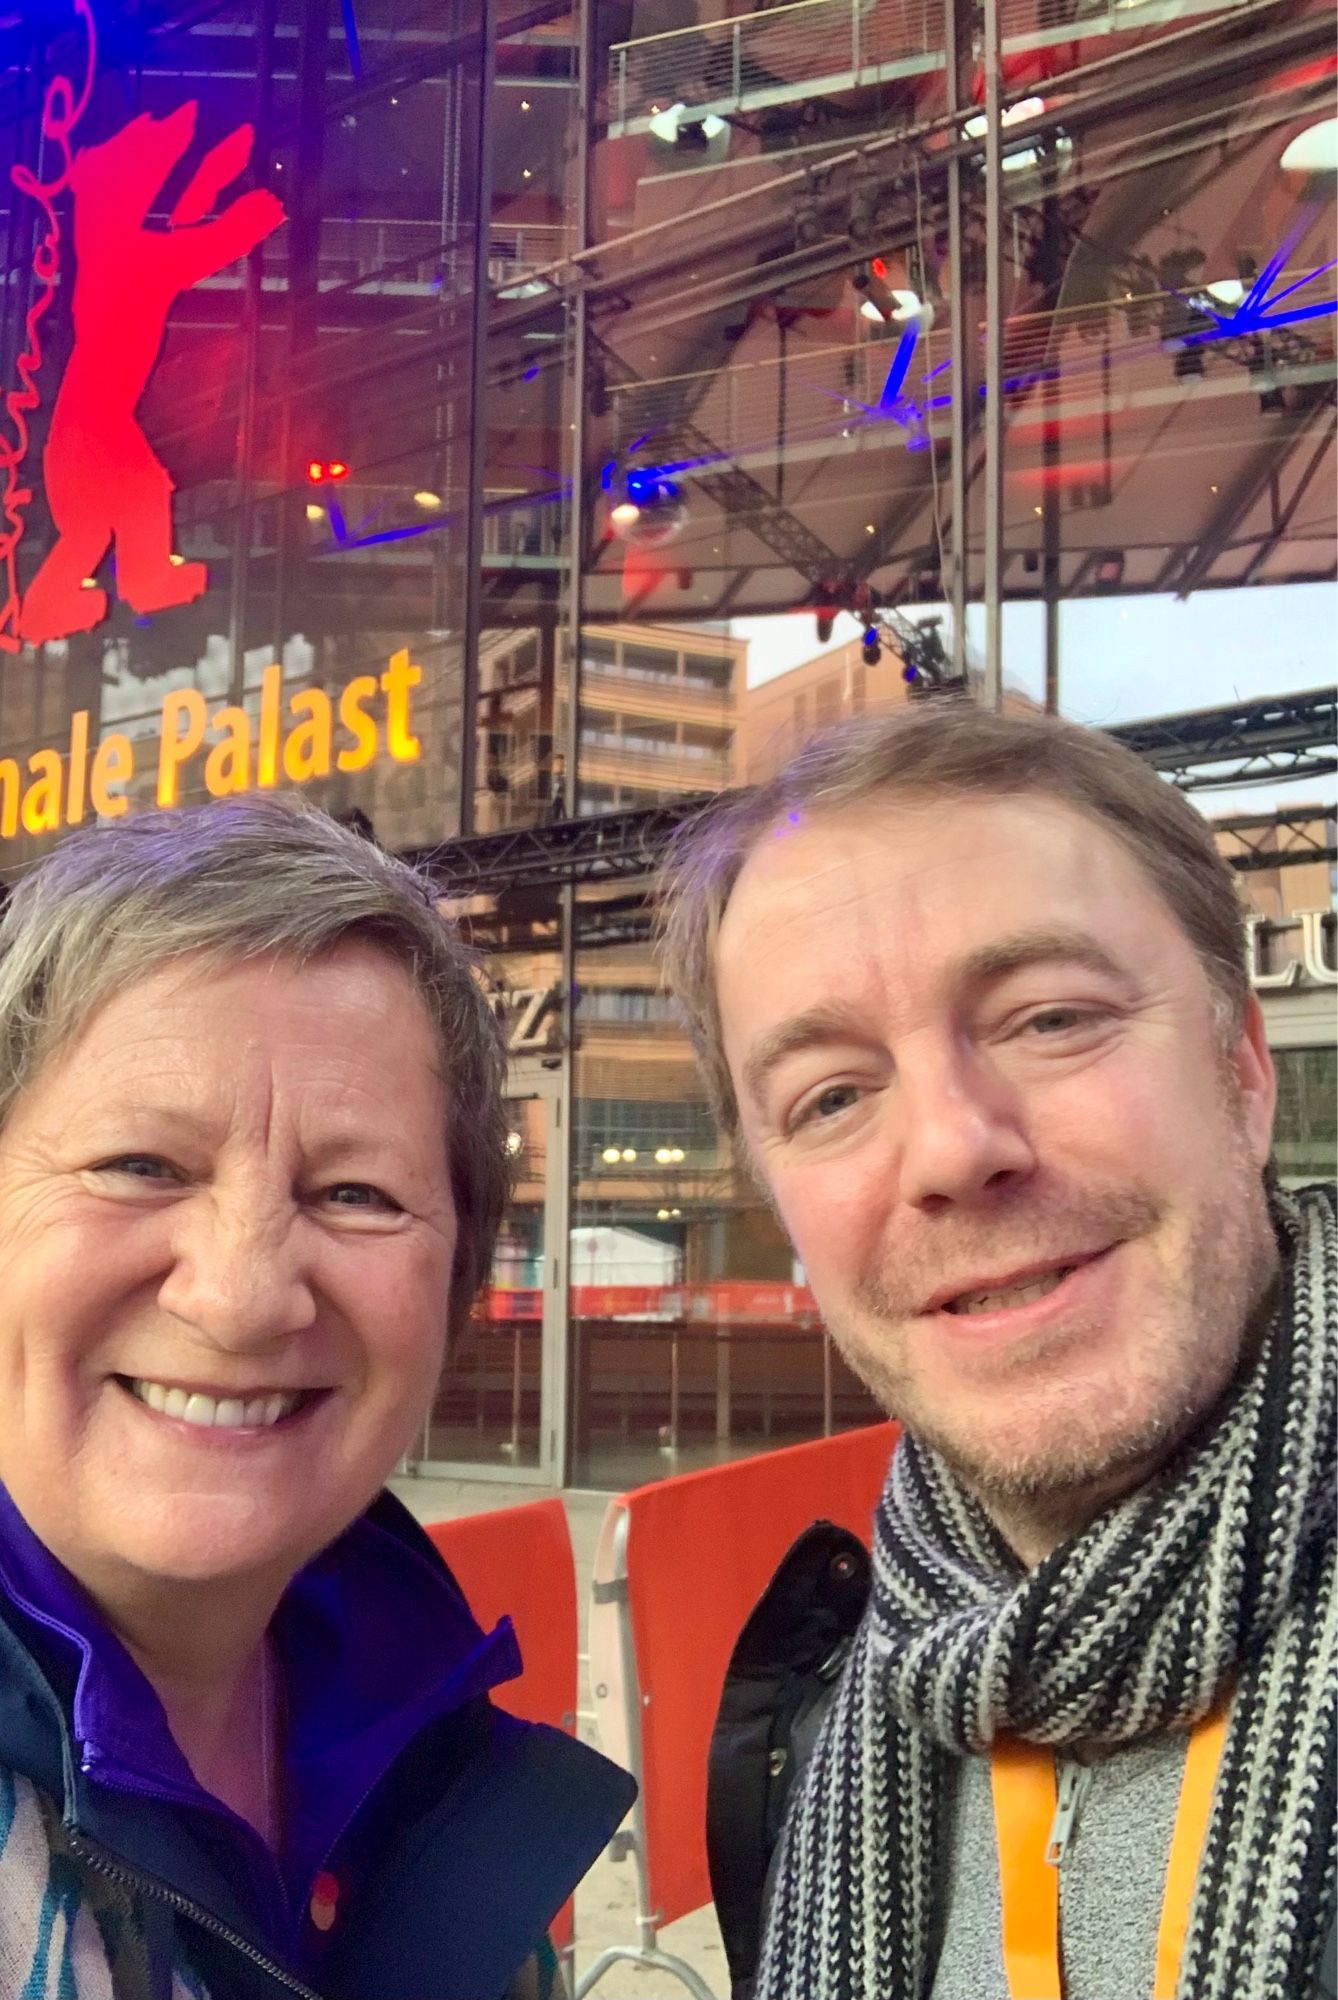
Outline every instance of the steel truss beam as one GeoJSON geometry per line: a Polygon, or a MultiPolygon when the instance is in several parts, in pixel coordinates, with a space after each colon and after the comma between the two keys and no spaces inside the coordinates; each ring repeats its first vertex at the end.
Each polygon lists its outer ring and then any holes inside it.
{"type": "MultiPolygon", "coordinates": [[[[514,829],[447,843],[409,856],[427,870],[446,897],[457,899],[515,889],[612,882],[650,875],[659,866],[673,832],[722,797],[715,792],[688,796],[662,806],[514,829]]],[[[1338,714],[1338,695],[1328,689],[1116,726],[1105,732],[1135,750],[1185,789],[1244,781],[1234,770],[1229,779],[1198,775],[1206,766],[1288,759],[1252,775],[1273,776],[1335,770],[1338,760],[1321,761],[1310,754],[1332,743],[1338,714]]],[[[1328,850],[1297,835],[1284,849],[1263,856],[1266,831],[1326,823],[1333,811],[1322,807],[1241,817],[1223,822],[1223,829],[1244,837],[1246,828],[1260,831],[1231,865],[1244,870],[1326,858],[1328,850]]],[[[585,914],[594,920],[598,910],[592,905],[585,914]]]]}
{"type": "Polygon", "coordinates": [[[1318,690],[1290,696],[1266,697],[1220,709],[1197,711],[1114,727],[1106,732],[1143,756],[1184,790],[1216,788],[1277,778],[1328,773],[1338,768],[1331,750],[1338,721],[1338,698],[1332,690],[1318,690]]]}
{"type": "MultiPolygon", "coordinates": [[[[833,586],[850,567],[753,476],[733,463],[723,462],[694,467],[689,477],[730,516],[738,516],[757,538],[813,585],[816,591],[833,586]]],[[[656,449],[662,457],[669,437],[688,455],[706,460],[723,460],[721,448],[688,420],[686,409],[671,416],[656,449]]],[[[603,340],[592,334],[590,343],[598,349],[607,379],[632,387],[642,380],[637,371],[603,340]]]]}
{"type": "Polygon", "coordinates": [[[1334,839],[1335,816],[1333,807],[1301,808],[1214,820],[1214,831],[1230,834],[1242,842],[1243,851],[1231,857],[1231,865],[1243,873],[1308,862],[1333,862],[1338,859],[1338,844],[1334,839]]]}

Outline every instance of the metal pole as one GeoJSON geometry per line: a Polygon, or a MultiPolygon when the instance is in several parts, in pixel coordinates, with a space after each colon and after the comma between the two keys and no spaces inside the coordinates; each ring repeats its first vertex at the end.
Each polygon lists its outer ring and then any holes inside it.
{"type": "Polygon", "coordinates": [[[1002,706],[1003,364],[1001,76],[999,0],[984,0],[982,53],[985,90],[985,260],[986,264],[984,380],[985,396],[985,553],[984,557],[985,673],[983,696],[985,706],[996,710],[1002,706]]]}
{"type": "MultiPolygon", "coordinates": [[[[565,1250],[560,1277],[559,1301],[564,1343],[561,1366],[566,1391],[564,1419],[558,1434],[554,1473],[557,1484],[569,1484],[575,1431],[587,1406],[582,1384],[575,1379],[577,1346],[572,1340],[570,1265],[571,1219],[575,1201],[575,1127],[576,886],[568,880],[560,892],[562,1053],[557,1110],[563,1163],[558,1223],[565,1250]]],[[[587,418],[588,315],[583,282],[571,304],[572,368],[572,416],[568,526],[566,658],[567,705],[562,804],[567,818],[577,817],[579,794],[581,668],[586,540],[588,427],[587,418]]],[[[595,0],[579,0],[574,213],[577,252],[588,248],[592,240],[592,163],[599,47],[595,0]]]]}
{"type": "MultiPolygon", "coordinates": [[[[950,424],[950,470],[951,514],[950,575],[946,580],[951,611],[952,674],[959,679],[966,675],[966,605],[968,589],[967,458],[968,346],[972,321],[966,294],[962,229],[962,164],[955,148],[948,165],[947,192],[949,232],[949,287],[951,295],[950,424]]],[[[952,112],[960,108],[964,41],[969,49],[969,11],[962,0],[947,0],[945,11],[945,49],[947,105],[952,112]]]]}
{"type": "MultiPolygon", "coordinates": [[[[229,603],[230,702],[237,707],[244,699],[244,653],[254,509],[254,474],[259,348],[263,299],[263,270],[264,248],[262,239],[248,257],[243,312],[243,356],[236,457],[237,498],[233,537],[229,603]]],[[[256,27],[256,70],[255,123],[258,151],[254,163],[258,171],[267,168],[273,97],[273,58],[276,27],[276,0],[262,0],[256,27]]]]}
{"type": "Polygon", "coordinates": [[[1043,386],[1045,417],[1042,451],[1044,482],[1042,494],[1042,574],[1045,626],[1045,712],[1059,713],[1060,639],[1061,522],[1059,477],[1061,453],[1059,422],[1058,307],[1064,260],[1058,213],[1058,161],[1053,138],[1043,141],[1042,276],[1051,297],[1051,317],[1043,386]]]}
{"type": "Polygon", "coordinates": [[[477,93],[473,130],[474,234],[468,386],[469,410],[469,446],[465,518],[462,704],[459,780],[459,834],[466,838],[474,832],[480,647],[482,624],[484,502],[483,489],[487,442],[488,405],[485,364],[489,309],[489,258],[491,223],[491,144],[497,0],[481,0],[475,81],[477,93]]]}

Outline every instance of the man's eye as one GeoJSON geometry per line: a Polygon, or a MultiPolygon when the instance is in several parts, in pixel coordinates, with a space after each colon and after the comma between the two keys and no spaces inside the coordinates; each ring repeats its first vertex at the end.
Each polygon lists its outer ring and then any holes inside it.
{"type": "Polygon", "coordinates": [[[1044,1036],[1058,1035],[1081,1027],[1093,1025],[1097,1017],[1092,1009],[1073,1006],[1057,1007],[1043,1009],[1029,1017],[1023,1024],[1024,1031],[1044,1036]]]}
{"type": "Polygon", "coordinates": [[[859,1093],[857,1086],[846,1084],[827,1086],[801,1106],[793,1122],[796,1127],[804,1124],[830,1120],[849,1108],[858,1099],[859,1093]]]}

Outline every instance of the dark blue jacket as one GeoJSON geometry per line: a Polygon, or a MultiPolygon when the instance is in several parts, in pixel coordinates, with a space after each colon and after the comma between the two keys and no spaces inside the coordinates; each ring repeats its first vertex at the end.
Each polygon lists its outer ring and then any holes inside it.
{"type": "Polygon", "coordinates": [[[519,1672],[519,1652],[508,1620],[485,1636],[427,1537],[389,1494],[295,1579],[272,1626],[290,1702],[286,1770],[290,1816],[282,1868],[252,1829],[199,1788],[171,1738],[154,1692],[70,1578],[25,1532],[6,1496],[0,1497],[0,1774],[16,1772],[49,1801],[56,1880],[130,1912],[131,1958],[149,1967],[145,2000],[170,1993],[172,1964],[190,1966],[217,2000],[273,2000],[308,1992],[327,2000],[498,2000],[629,1808],[635,1789],[627,1774],[559,1731],[517,1721],[493,1708],[486,1691],[519,1672]],[[333,1926],[319,1926],[332,1882],[337,1890],[333,1926]]]}

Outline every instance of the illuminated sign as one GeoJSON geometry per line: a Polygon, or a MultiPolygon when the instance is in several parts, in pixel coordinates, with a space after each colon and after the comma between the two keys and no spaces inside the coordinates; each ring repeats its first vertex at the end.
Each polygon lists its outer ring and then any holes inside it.
{"type": "MultiPolygon", "coordinates": [[[[381,675],[358,675],[335,693],[307,686],[285,695],[281,666],[271,664],[262,675],[258,716],[229,703],[211,708],[198,689],[172,690],[163,699],[155,751],[156,802],[163,807],[177,804],[185,782],[215,798],[363,771],[383,752],[395,763],[417,762],[423,749],[413,730],[410,699],[423,674],[401,648],[381,675]]],[[[51,833],[78,826],[90,812],[111,819],[129,811],[125,788],[141,774],[137,756],[147,743],[115,731],[91,745],[89,711],[72,715],[66,748],[44,747],[32,752],[23,771],[14,757],[0,758],[0,838],[51,833]]]]}
{"type": "Polygon", "coordinates": [[[180,294],[250,252],[286,218],[283,206],[268,190],[248,191],[207,221],[219,197],[248,165],[254,138],[252,126],[243,124],[206,152],[163,226],[149,226],[147,213],[194,139],[199,104],[190,101],[162,119],[141,113],[100,144],[74,149],[74,134],[88,107],[96,61],[96,33],[89,0],[74,0],[87,40],[85,75],[79,89],[65,75],[53,78],[44,100],[40,135],[55,159],[55,172],[44,181],[21,163],[10,169],[14,186],[40,203],[46,224],[32,259],[37,292],[26,321],[18,384],[4,399],[12,433],[0,446],[6,478],[0,539],[0,648],[9,652],[92,629],[106,616],[109,600],[94,575],[114,545],[116,593],[140,615],[191,602],[208,587],[206,565],[186,560],[173,550],[172,480],[147,439],[136,414],[162,347],[168,315],[180,294]],[[57,200],[68,192],[72,199],[75,264],[72,300],[73,345],[54,401],[41,475],[57,537],[24,594],[18,588],[17,553],[33,491],[21,481],[42,358],[40,325],[62,280],[62,229],[57,200]]]}

